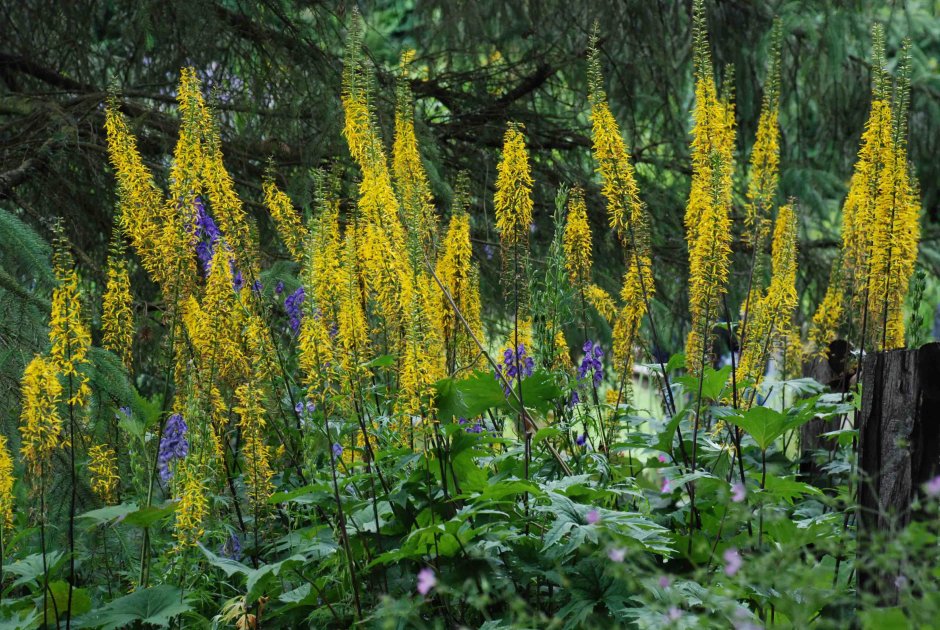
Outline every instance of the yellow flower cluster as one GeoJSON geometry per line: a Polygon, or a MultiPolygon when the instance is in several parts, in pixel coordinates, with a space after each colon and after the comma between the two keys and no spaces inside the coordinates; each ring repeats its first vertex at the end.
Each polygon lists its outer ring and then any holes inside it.
{"type": "Polygon", "coordinates": [[[245,464],[245,480],[248,492],[249,501],[257,514],[265,510],[273,488],[272,480],[273,474],[270,464],[270,450],[265,441],[265,413],[260,401],[264,399],[256,378],[238,387],[235,394],[239,404],[235,409],[240,418],[239,424],[242,440],[242,454],[245,464]]]}
{"type": "Polygon", "coordinates": [[[592,258],[592,242],[583,190],[577,186],[570,191],[563,241],[565,264],[571,285],[579,291],[584,289],[590,282],[592,258]]]}
{"type": "Polygon", "coordinates": [[[87,353],[91,345],[91,334],[81,316],[81,304],[78,274],[76,270],[63,268],[63,263],[57,261],[55,270],[58,281],[52,296],[49,337],[51,345],[50,358],[55,371],[69,383],[67,392],[68,398],[65,402],[70,405],[81,407],[87,403],[91,394],[85,367],[88,363],[87,353]]]}
{"type": "MultiPolygon", "coordinates": [[[[774,349],[790,343],[791,323],[797,303],[796,280],[797,258],[797,216],[792,206],[788,204],[779,210],[774,230],[772,248],[772,279],[766,292],[753,306],[752,319],[744,338],[739,370],[742,380],[751,381],[756,389],[761,382],[766,364],[774,349]]],[[[798,349],[789,347],[790,357],[798,349]]],[[[750,402],[757,397],[751,395],[750,402]]]]}
{"type": "MultiPolygon", "coordinates": [[[[470,237],[470,218],[466,211],[468,203],[466,190],[468,186],[465,173],[458,181],[450,222],[442,243],[436,267],[437,276],[477,340],[483,342],[478,272],[472,261],[472,251],[470,237]]],[[[458,318],[452,306],[445,300],[442,306],[441,319],[443,339],[450,371],[480,364],[480,351],[464,324],[458,318]]]]}
{"type": "Polygon", "coordinates": [[[13,527],[14,519],[14,509],[15,505],[14,488],[13,462],[6,436],[0,434],[0,526],[4,544],[8,541],[7,535],[13,527]]]}
{"type": "Polygon", "coordinates": [[[22,439],[21,452],[31,474],[34,478],[40,475],[43,467],[57,447],[62,445],[61,438],[62,424],[58,408],[62,393],[62,386],[58,378],[54,364],[40,355],[36,355],[25,369],[21,384],[22,402],[20,429],[22,439]]]}
{"type": "Polygon", "coordinates": [[[203,523],[209,512],[209,506],[207,492],[203,481],[198,474],[198,466],[191,465],[187,462],[185,458],[181,466],[177,467],[174,473],[174,484],[181,489],[181,494],[175,514],[175,533],[177,541],[177,549],[181,551],[198,544],[204,532],[203,523]]]}
{"type": "Polygon", "coordinates": [[[884,61],[884,33],[879,25],[873,31],[874,48],[872,106],[843,208],[842,245],[840,256],[836,258],[827,292],[815,315],[810,336],[818,356],[824,355],[827,343],[835,336],[847,314],[850,338],[859,339],[863,348],[889,350],[905,345],[903,306],[916,260],[920,233],[919,217],[920,205],[916,191],[917,185],[907,165],[906,124],[910,69],[910,50],[908,41],[902,50],[900,76],[893,100],[884,61]]]}
{"type": "Polygon", "coordinates": [[[531,193],[533,181],[531,176],[528,153],[521,125],[516,123],[510,123],[505,133],[501,159],[498,165],[495,200],[496,227],[504,247],[509,248],[526,241],[533,214],[533,204],[531,193]]]}
{"type": "Polygon", "coordinates": [[[106,504],[116,503],[119,480],[117,468],[117,461],[115,452],[110,446],[95,444],[88,450],[89,460],[88,469],[91,475],[91,487],[93,492],[106,504]]]}
{"type": "Polygon", "coordinates": [[[128,263],[123,254],[123,248],[119,245],[113,247],[108,259],[108,276],[102,300],[102,346],[120,357],[125,367],[130,371],[132,364],[132,354],[134,334],[134,318],[132,308],[133,301],[128,270],[128,263]]]}
{"type": "Polygon", "coordinates": [[[713,77],[705,25],[704,4],[699,0],[694,3],[696,80],[692,153],[692,185],[685,216],[685,224],[690,263],[689,288],[691,323],[685,350],[687,368],[692,375],[701,374],[713,336],[712,327],[718,316],[718,306],[727,289],[731,252],[731,207],[734,137],[734,106],[730,98],[720,98],[713,77]]]}
{"type": "MultiPolygon", "coordinates": [[[[415,54],[415,50],[407,50],[402,54],[395,119],[395,137],[393,145],[392,164],[396,187],[404,215],[405,224],[409,226],[411,234],[415,235],[423,252],[412,252],[414,258],[432,253],[438,227],[436,215],[427,174],[419,153],[413,114],[414,104],[409,82],[409,65],[415,54]]],[[[413,266],[423,262],[419,259],[412,262],[413,266]]]]}
{"type": "Polygon", "coordinates": [[[290,199],[284,192],[279,189],[272,179],[266,179],[263,183],[263,190],[266,204],[273,218],[278,233],[295,261],[302,262],[305,254],[304,245],[308,236],[307,229],[303,224],[299,215],[294,209],[290,199]]]}

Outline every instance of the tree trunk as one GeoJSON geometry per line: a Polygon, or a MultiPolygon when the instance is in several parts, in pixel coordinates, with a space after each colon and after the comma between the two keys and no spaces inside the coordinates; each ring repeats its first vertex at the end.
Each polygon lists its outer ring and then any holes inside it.
{"type": "Polygon", "coordinates": [[[906,526],[911,520],[911,502],[921,486],[940,471],[940,343],[930,343],[917,350],[899,350],[867,355],[862,369],[863,397],[859,425],[859,504],[858,532],[859,538],[858,583],[860,592],[874,593],[885,606],[897,604],[898,592],[894,574],[875,568],[879,547],[876,538],[891,539],[892,533],[906,526]]]}

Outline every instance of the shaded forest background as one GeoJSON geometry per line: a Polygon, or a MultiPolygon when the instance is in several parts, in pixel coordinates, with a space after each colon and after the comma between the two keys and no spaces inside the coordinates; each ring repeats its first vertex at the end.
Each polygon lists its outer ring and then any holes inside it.
{"type": "MultiPolygon", "coordinates": [[[[692,100],[690,2],[631,0],[499,2],[388,1],[331,3],[151,0],[3,2],[0,19],[0,204],[51,240],[53,220],[63,217],[87,285],[100,294],[116,199],[103,126],[105,101],[114,89],[136,133],[147,165],[165,179],[178,129],[174,94],[181,66],[193,65],[211,92],[221,120],[226,164],[257,223],[268,264],[288,264],[262,202],[261,177],[270,166],[298,206],[308,209],[314,187],[309,169],[338,163],[345,171],[344,183],[350,191],[356,178],[341,131],[340,81],[346,29],[352,9],[357,6],[366,20],[365,42],[377,69],[375,94],[387,143],[392,137],[395,69],[402,50],[416,48],[414,89],[420,140],[440,212],[446,213],[456,174],[466,168],[472,177],[474,252],[490,280],[500,272],[491,206],[496,164],[507,120],[524,122],[533,158],[537,223],[531,238],[536,259],[551,239],[555,194],[560,185],[585,184],[595,241],[597,283],[616,293],[624,265],[609,233],[590,154],[585,48],[595,19],[600,23],[600,49],[610,100],[636,163],[641,195],[652,211],[657,296],[667,353],[679,350],[685,330],[687,259],[682,221],[689,188],[689,135],[692,100]]],[[[739,130],[735,217],[743,216],[744,167],[755,137],[772,22],[779,15],[783,28],[781,124],[781,198],[795,197],[801,206],[799,283],[803,321],[822,297],[838,241],[841,206],[870,104],[870,27],[875,20],[886,24],[889,68],[904,36],[913,38],[913,62],[910,155],[922,190],[924,233],[919,264],[940,277],[940,197],[935,183],[940,175],[940,10],[933,0],[866,2],[716,0],[707,12],[716,68],[725,76],[733,64],[739,130]]],[[[28,325],[29,309],[43,310],[43,285],[52,286],[10,231],[0,235],[0,346],[4,387],[16,388],[23,358],[45,346],[42,318],[28,325]]],[[[139,268],[134,277],[141,342],[158,323],[161,304],[139,268]]],[[[731,281],[732,305],[746,292],[747,267],[742,263],[731,281]]],[[[484,292],[499,286],[484,279],[484,292]]]]}

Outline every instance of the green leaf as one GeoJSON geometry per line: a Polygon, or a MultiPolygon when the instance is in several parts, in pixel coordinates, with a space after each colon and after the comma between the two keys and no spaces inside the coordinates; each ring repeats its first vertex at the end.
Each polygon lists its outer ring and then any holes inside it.
{"type": "Polygon", "coordinates": [[[109,506],[86,512],[77,516],[78,519],[85,519],[91,522],[91,525],[98,526],[111,523],[117,520],[125,518],[132,513],[138,511],[138,506],[134,503],[126,503],[114,506],[109,506]]]}
{"type": "Polygon", "coordinates": [[[372,368],[377,367],[388,367],[394,365],[398,358],[393,355],[386,354],[375,358],[365,364],[364,367],[372,368]]]}
{"type": "MultiPolygon", "coordinates": [[[[53,622],[66,617],[68,612],[69,598],[69,584],[61,579],[48,584],[51,597],[46,598],[46,617],[53,622]]],[[[85,614],[91,610],[91,600],[85,589],[73,587],[71,597],[71,618],[85,614]]],[[[43,600],[40,595],[39,602],[43,600]]]]}
{"type": "Polygon", "coordinates": [[[232,559],[221,557],[212,552],[203,545],[199,544],[199,548],[206,557],[211,565],[221,569],[229,577],[239,573],[245,575],[249,574],[254,570],[249,567],[232,559]]]}
{"type": "Polygon", "coordinates": [[[718,401],[731,373],[731,365],[723,367],[719,370],[715,370],[709,366],[704,367],[704,380],[702,386],[702,396],[704,399],[718,401]]]}
{"type": "Polygon", "coordinates": [[[794,504],[794,499],[806,494],[821,495],[822,491],[811,485],[786,478],[768,475],[765,484],[765,490],[776,498],[781,499],[792,505],[794,504]]]}
{"type": "Polygon", "coordinates": [[[136,622],[167,628],[173,618],[192,609],[190,605],[182,601],[182,592],[178,588],[164,584],[134,592],[111,602],[83,620],[81,627],[113,630],[129,626],[136,622]]]}
{"type": "Polygon", "coordinates": [[[437,393],[436,397],[439,419],[444,420],[463,417],[469,419],[477,417],[488,409],[502,406],[506,404],[505,394],[492,374],[486,372],[478,371],[472,376],[465,379],[459,379],[447,378],[437,382],[434,386],[437,393]]]}
{"type": "Polygon", "coordinates": [[[814,403],[816,399],[809,399],[790,409],[790,414],[784,414],[767,407],[754,407],[740,415],[728,415],[726,419],[745,430],[755,441],[762,451],[766,451],[774,441],[788,431],[795,429],[812,419],[815,411],[814,403]]]}
{"type": "Polygon", "coordinates": [[[148,527],[157,521],[170,515],[178,509],[178,502],[174,501],[169,501],[161,506],[153,506],[141,508],[134,512],[128,513],[122,522],[135,527],[148,527]]]}
{"type": "Polygon", "coordinates": [[[544,427],[536,432],[533,438],[533,444],[536,445],[544,440],[560,436],[564,433],[559,429],[555,427],[544,427]]]}

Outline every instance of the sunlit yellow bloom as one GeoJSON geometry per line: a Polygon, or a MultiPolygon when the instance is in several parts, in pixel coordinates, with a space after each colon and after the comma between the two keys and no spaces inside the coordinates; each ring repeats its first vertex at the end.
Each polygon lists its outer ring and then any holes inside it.
{"type": "Polygon", "coordinates": [[[71,262],[71,258],[61,252],[56,255],[55,267],[57,283],[52,295],[49,337],[51,345],[50,359],[56,371],[64,378],[67,385],[66,393],[69,397],[66,401],[69,405],[82,406],[90,399],[91,391],[88,385],[87,366],[89,362],[87,356],[91,343],[91,335],[82,317],[78,274],[71,262]]]}
{"type": "Polygon", "coordinates": [[[369,329],[366,321],[363,303],[363,297],[360,286],[357,259],[357,232],[353,224],[346,227],[343,265],[338,279],[340,290],[337,325],[337,342],[342,351],[340,354],[342,367],[346,372],[355,373],[361,370],[360,364],[368,360],[368,337],[369,329]]]}
{"type": "Polygon", "coordinates": [[[307,228],[303,224],[299,215],[293,208],[290,198],[278,188],[272,179],[266,179],[263,183],[263,190],[265,197],[265,202],[271,214],[279,235],[295,261],[302,262],[305,254],[304,245],[308,236],[307,228]]]}
{"type": "Polygon", "coordinates": [[[592,250],[591,234],[583,192],[580,188],[575,187],[570,192],[563,242],[565,257],[565,263],[571,285],[576,288],[583,289],[590,281],[592,250]]]}
{"type": "Polygon", "coordinates": [[[200,540],[204,533],[203,524],[209,512],[207,490],[197,471],[200,467],[196,465],[191,465],[184,459],[183,464],[175,469],[174,478],[174,486],[181,488],[181,494],[175,514],[175,533],[177,541],[177,548],[182,551],[188,547],[195,546],[200,540]]]}
{"type": "Polygon", "coordinates": [[[13,491],[14,486],[13,463],[9,449],[7,439],[4,435],[0,435],[0,527],[2,527],[3,541],[7,542],[7,536],[12,528],[14,521],[14,515],[15,499],[13,491]]]}
{"type": "Polygon", "coordinates": [[[19,429],[22,437],[21,452],[32,475],[39,475],[43,464],[47,462],[57,447],[63,444],[61,440],[62,422],[59,415],[58,406],[62,392],[62,386],[57,376],[54,364],[40,355],[36,355],[25,369],[21,384],[22,406],[20,425],[19,429]]]}
{"type": "Polygon", "coordinates": [[[781,207],[775,224],[772,247],[772,278],[766,293],[755,306],[744,340],[739,370],[742,379],[752,381],[756,388],[762,380],[765,366],[775,348],[789,341],[792,317],[797,304],[796,281],[797,251],[797,216],[791,205],[781,207]]]}
{"type": "Polygon", "coordinates": [[[116,455],[113,449],[105,445],[95,444],[88,450],[89,458],[88,469],[91,475],[91,487],[93,492],[106,504],[116,503],[119,480],[116,455]]]}
{"type": "Polygon", "coordinates": [[[502,156],[498,166],[496,185],[495,202],[496,228],[505,247],[513,246],[526,240],[533,215],[533,204],[531,196],[531,190],[533,182],[530,171],[529,159],[521,124],[511,123],[504,135],[502,156]]]}
{"type": "Polygon", "coordinates": [[[266,422],[264,409],[262,405],[263,395],[257,383],[257,378],[237,387],[236,395],[239,405],[234,409],[240,416],[239,424],[242,440],[242,456],[245,462],[244,477],[248,492],[249,502],[257,512],[264,510],[273,489],[273,472],[270,466],[270,450],[264,439],[266,422]]]}
{"type": "Polygon", "coordinates": [[[712,327],[719,314],[718,306],[727,289],[731,252],[731,207],[734,137],[734,109],[730,98],[720,98],[714,80],[705,25],[704,4],[698,0],[694,4],[695,100],[691,150],[692,156],[692,184],[685,216],[685,224],[690,263],[689,286],[691,328],[686,341],[686,366],[692,375],[700,374],[706,359],[713,334],[712,327]]]}
{"type": "MultiPolygon", "coordinates": [[[[442,242],[436,268],[436,274],[476,339],[483,341],[483,332],[480,309],[479,280],[472,259],[469,216],[466,212],[465,179],[461,178],[458,182],[453,211],[448,229],[442,242]]],[[[458,317],[449,301],[445,299],[441,305],[441,322],[449,366],[453,369],[479,364],[481,352],[463,323],[458,317]]],[[[472,374],[469,370],[462,373],[472,374]]]]}
{"type": "Polygon", "coordinates": [[[587,299],[600,315],[612,325],[618,313],[617,307],[609,293],[600,287],[592,284],[586,287],[585,294],[587,299]]]}
{"type": "MultiPolygon", "coordinates": [[[[430,256],[437,233],[437,219],[427,175],[419,151],[414,122],[414,105],[410,87],[408,67],[414,56],[414,50],[406,50],[402,55],[395,118],[395,137],[393,145],[393,171],[398,195],[400,199],[406,225],[418,238],[418,244],[424,248],[424,253],[430,256]]],[[[417,269],[423,262],[423,256],[415,252],[413,264],[417,269]]]]}
{"type": "Polygon", "coordinates": [[[810,345],[813,350],[813,356],[819,358],[826,358],[828,350],[829,343],[835,339],[842,316],[844,301],[844,290],[841,271],[841,257],[837,257],[832,266],[827,290],[813,317],[808,337],[810,345]]]}
{"type": "Polygon", "coordinates": [[[131,291],[127,260],[123,256],[123,248],[117,247],[110,253],[108,261],[108,277],[102,301],[102,346],[119,356],[126,368],[131,369],[134,332],[134,321],[132,308],[133,300],[131,291]]]}

